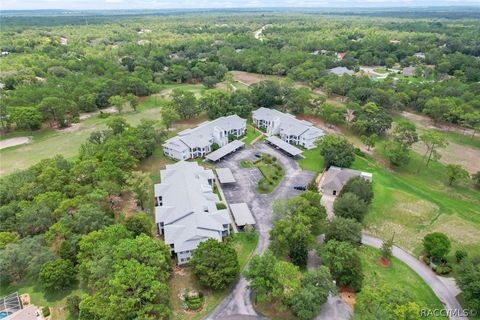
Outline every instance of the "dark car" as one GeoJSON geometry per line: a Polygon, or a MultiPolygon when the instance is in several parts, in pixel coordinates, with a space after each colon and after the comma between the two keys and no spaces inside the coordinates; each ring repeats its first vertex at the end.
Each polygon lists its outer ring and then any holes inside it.
{"type": "Polygon", "coordinates": [[[300,185],[298,186],[294,186],[294,188],[295,190],[306,191],[306,186],[300,185]]]}
{"type": "Polygon", "coordinates": [[[262,154],[260,152],[256,152],[258,153],[255,153],[255,157],[260,158],[262,158],[262,154]]]}

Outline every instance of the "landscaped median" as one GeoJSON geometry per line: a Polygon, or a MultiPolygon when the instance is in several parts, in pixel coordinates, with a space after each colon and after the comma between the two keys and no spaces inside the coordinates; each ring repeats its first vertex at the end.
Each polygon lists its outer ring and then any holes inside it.
{"type": "MultiPolygon", "coordinates": [[[[273,156],[268,154],[262,153],[260,158],[254,161],[253,164],[255,166],[259,169],[263,176],[263,178],[258,181],[257,192],[265,194],[273,191],[279,184],[283,178],[285,174],[283,167],[277,162],[277,158],[273,156]]],[[[244,166],[245,162],[241,165],[244,166]]]]}

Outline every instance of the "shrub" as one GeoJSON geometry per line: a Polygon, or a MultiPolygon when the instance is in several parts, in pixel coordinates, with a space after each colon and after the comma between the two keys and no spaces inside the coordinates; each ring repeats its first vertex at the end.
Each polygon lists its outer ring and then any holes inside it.
{"type": "Polygon", "coordinates": [[[81,300],[81,299],[78,295],[74,295],[72,296],[68,296],[66,301],[68,312],[69,310],[70,315],[75,316],[73,317],[78,317],[79,313],[79,307],[81,300]]]}
{"type": "Polygon", "coordinates": [[[45,318],[46,317],[50,316],[50,308],[47,306],[46,306],[42,308],[42,314],[45,318]]]}
{"type": "Polygon", "coordinates": [[[455,256],[457,263],[461,262],[463,259],[467,257],[467,255],[468,255],[466,251],[462,250],[456,250],[455,255],[455,256]]]}
{"type": "Polygon", "coordinates": [[[71,261],[62,259],[58,259],[45,263],[42,267],[39,275],[39,279],[42,286],[43,287],[48,290],[59,290],[64,289],[70,285],[74,281],[75,277],[75,272],[74,267],[71,261]]]}
{"type": "Polygon", "coordinates": [[[226,204],[223,203],[223,202],[220,202],[216,203],[216,207],[218,211],[219,210],[226,209],[227,208],[226,204]]]}
{"type": "Polygon", "coordinates": [[[451,266],[447,264],[443,265],[439,265],[433,268],[433,269],[437,274],[441,275],[445,275],[449,274],[452,270],[451,266]]]}

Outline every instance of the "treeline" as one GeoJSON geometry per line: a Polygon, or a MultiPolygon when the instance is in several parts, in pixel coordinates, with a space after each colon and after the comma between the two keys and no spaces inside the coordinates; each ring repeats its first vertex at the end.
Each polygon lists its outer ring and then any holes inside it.
{"type": "Polygon", "coordinates": [[[39,128],[45,121],[63,127],[78,120],[79,113],[101,109],[111,105],[110,97],[128,95],[145,96],[158,91],[167,83],[202,83],[209,89],[225,79],[226,71],[236,70],[284,76],[310,85],[315,88],[322,87],[329,93],[345,95],[357,103],[374,102],[387,109],[413,109],[426,112],[437,120],[461,124],[479,109],[480,60],[476,56],[480,55],[480,23],[471,20],[449,21],[388,20],[344,18],[326,18],[319,21],[310,15],[301,15],[302,19],[273,13],[266,17],[258,16],[182,15],[165,17],[159,20],[149,17],[122,19],[117,22],[72,27],[65,25],[45,29],[19,25],[3,28],[0,46],[5,55],[0,58],[2,92],[0,119],[4,131],[14,128],[31,130],[39,128]],[[396,80],[392,77],[377,83],[365,77],[338,77],[327,72],[331,68],[341,66],[356,70],[362,65],[383,65],[390,68],[398,64],[402,67],[415,66],[419,78],[426,77],[425,81],[396,80]],[[254,31],[266,24],[262,42],[254,38],[254,31]],[[424,52],[425,58],[414,57],[415,52],[424,52]],[[336,57],[337,52],[345,53],[343,60],[336,57]],[[434,97],[442,100],[429,103],[434,97]]]}
{"type": "Polygon", "coordinates": [[[4,284],[34,279],[48,292],[66,289],[78,280],[87,290],[89,296],[70,296],[67,303],[69,311],[83,319],[167,319],[170,313],[166,280],[171,274],[170,250],[161,242],[153,238],[154,227],[150,215],[145,213],[135,213],[126,218],[119,208],[124,191],[132,192],[139,208],[146,208],[151,198],[150,193],[151,183],[149,177],[134,170],[138,162],[152,154],[163,133],[155,128],[153,122],[145,121],[135,127],[130,127],[123,118],[116,117],[109,120],[107,130],[92,133],[88,142],[82,145],[78,160],[69,161],[59,156],[44,160],[26,170],[9,175],[0,181],[0,281],[4,284]]]}

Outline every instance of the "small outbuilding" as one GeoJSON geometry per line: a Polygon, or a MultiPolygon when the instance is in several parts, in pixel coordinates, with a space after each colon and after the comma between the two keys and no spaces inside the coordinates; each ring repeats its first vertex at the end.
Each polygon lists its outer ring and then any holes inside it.
{"type": "Polygon", "coordinates": [[[326,173],[320,186],[320,190],[322,194],[337,196],[340,192],[345,184],[352,178],[358,176],[363,178],[368,181],[372,181],[372,173],[364,172],[352,169],[336,167],[337,166],[331,166],[326,173]]]}
{"type": "Polygon", "coordinates": [[[256,223],[252,213],[251,212],[246,203],[237,203],[235,204],[230,204],[230,208],[237,227],[241,230],[247,225],[255,226],[256,223]]]}

